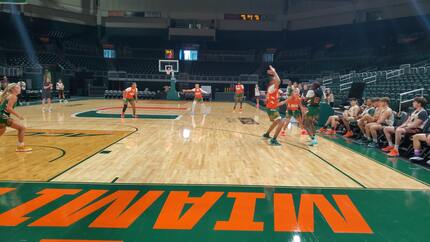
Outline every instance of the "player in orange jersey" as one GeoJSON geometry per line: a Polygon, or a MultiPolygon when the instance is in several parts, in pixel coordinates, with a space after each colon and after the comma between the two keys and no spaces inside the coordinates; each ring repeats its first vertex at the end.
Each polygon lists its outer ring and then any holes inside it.
{"type": "Polygon", "coordinates": [[[263,136],[265,138],[270,139],[270,145],[278,146],[281,145],[277,140],[278,135],[281,131],[285,121],[281,117],[278,108],[286,103],[287,101],[279,102],[279,86],[281,82],[279,77],[275,69],[271,66],[269,66],[269,70],[267,72],[272,79],[268,88],[266,96],[266,103],[267,113],[269,117],[272,124],[267,131],[263,136]],[[276,128],[274,136],[270,138],[270,133],[276,128]]]}
{"type": "Polygon", "coordinates": [[[132,83],[131,87],[129,87],[123,91],[123,107],[121,115],[121,118],[124,118],[125,112],[128,106],[128,103],[130,103],[132,107],[133,111],[133,117],[136,118],[136,105],[138,98],[138,92],[137,85],[136,83],[132,83]]]}
{"type": "Polygon", "coordinates": [[[290,122],[293,117],[300,125],[301,121],[301,113],[300,106],[302,101],[300,95],[300,91],[298,88],[294,88],[290,97],[288,97],[287,102],[287,110],[285,123],[283,127],[283,129],[281,133],[282,136],[285,136],[286,132],[285,132],[290,122]]]}
{"type": "Polygon", "coordinates": [[[194,100],[192,104],[192,109],[191,114],[194,115],[195,113],[195,107],[197,103],[200,103],[201,105],[201,109],[203,114],[206,114],[206,109],[203,98],[203,94],[208,94],[208,92],[204,91],[200,86],[199,84],[195,84],[195,88],[191,89],[186,89],[182,91],[185,92],[194,92],[194,100]]]}
{"type": "Polygon", "coordinates": [[[243,110],[242,103],[243,105],[244,93],[244,85],[242,85],[240,81],[235,85],[235,96],[234,100],[235,102],[233,112],[235,112],[238,101],[240,104],[240,112],[244,111],[243,110]]]}

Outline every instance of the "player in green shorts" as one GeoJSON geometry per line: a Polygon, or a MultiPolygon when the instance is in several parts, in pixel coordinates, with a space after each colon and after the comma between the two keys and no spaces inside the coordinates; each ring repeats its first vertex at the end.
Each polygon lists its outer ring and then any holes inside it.
{"type": "Polygon", "coordinates": [[[133,118],[137,118],[136,111],[136,105],[138,97],[138,92],[137,85],[136,83],[132,83],[131,87],[129,87],[123,91],[123,107],[121,115],[121,118],[124,118],[125,114],[126,109],[127,111],[128,103],[132,104],[131,105],[133,110],[133,118]]]}
{"type": "Polygon", "coordinates": [[[123,100],[123,104],[126,105],[128,105],[130,102],[130,104],[135,102],[137,100],[134,98],[124,98],[123,100]]]}
{"type": "Polygon", "coordinates": [[[279,77],[275,69],[271,66],[269,66],[269,70],[267,72],[271,78],[270,86],[268,87],[266,95],[266,103],[267,113],[272,124],[263,136],[264,138],[269,139],[270,145],[277,146],[282,145],[276,140],[281,131],[284,123],[284,121],[280,115],[278,108],[286,103],[287,101],[279,102],[279,86],[281,82],[279,77]],[[274,136],[272,138],[270,135],[273,130],[275,130],[274,136]]]}
{"type": "Polygon", "coordinates": [[[301,117],[301,111],[299,110],[288,110],[287,113],[287,117],[291,119],[291,118],[295,117],[293,118],[297,119],[300,117],[301,117]]]}
{"type": "Polygon", "coordinates": [[[24,142],[25,128],[22,124],[12,119],[10,116],[12,114],[21,120],[24,118],[18,114],[14,109],[17,103],[18,98],[17,96],[21,93],[21,89],[19,85],[15,83],[11,83],[6,87],[4,91],[0,96],[0,136],[4,134],[8,126],[18,131],[18,141],[17,145],[16,152],[28,152],[32,151],[32,147],[25,146],[24,142]]]}
{"type": "Polygon", "coordinates": [[[235,94],[235,96],[234,100],[236,104],[238,103],[242,104],[244,98],[244,94],[242,93],[238,94],[235,94]]]}
{"type": "Polygon", "coordinates": [[[319,105],[317,106],[311,105],[309,106],[308,107],[308,111],[306,115],[307,116],[313,118],[318,118],[320,113],[320,109],[319,105]]]}
{"type": "Polygon", "coordinates": [[[301,113],[300,109],[301,107],[301,103],[300,92],[298,88],[294,88],[291,94],[286,101],[287,103],[286,119],[281,133],[282,137],[286,135],[286,130],[292,118],[293,118],[299,123],[301,123],[301,113]]]}
{"type": "Polygon", "coordinates": [[[237,104],[238,103],[240,103],[240,111],[241,113],[243,109],[242,106],[244,98],[244,85],[242,85],[240,81],[235,85],[235,96],[234,100],[235,102],[233,112],[235,112],[237,104]]]}
{"type": "Polygon", "coordinates": [[[183,92],[193,92],[194,94],[194,100],[192,104],[191,116],[195,114],[195,108],[197,103],[199,103],[200,104],[202,113],[205,115],[207,114],[207,110],[205,105],[204,103],[203,94],[210,94],[202,89],[202,87],[201,89],[199,84],[195,84],[195,88],[191,89],[184,89],[183,92]]]}
{"type": "Polygon", "coordinates": [[[320,102],[323,96],[323,93],[320,87],[320,83],[318,82],[314,82],[311,88],[308,92],[306,96],[307,102],[307,111],[304,116],[304,125],[307,132],[311,139],[310,146],[314,146],[318,144],[317,140],[316,139],[316,124],[318,121],[320,113],[320,102]]]}
{"type": "Polygon", "coordinates": [[[279,109],[267,109],[267,111],[266,111],[268,115],[270,121],[274,122],[275,121],[281,118],[281,116],[278,110],[279,109]]]}

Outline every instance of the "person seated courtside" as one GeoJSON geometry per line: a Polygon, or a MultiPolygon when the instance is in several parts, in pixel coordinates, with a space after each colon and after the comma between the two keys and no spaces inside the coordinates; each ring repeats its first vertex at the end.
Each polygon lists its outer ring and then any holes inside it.
{"type": "Polygon", "coordinates": [[[425,108],[427,102],[424,97],[415,97],[413,103],[414,111],[406,121],[406,122],[396,128],[392,126],[386,127],[383,130],[388,142],[388,146],[382,149],[384,152],[388,152],[388,156],[395,157],[399,156],[399,152],[398,150],[400,143],[402,139],[405,135],[414,135],[422,132],[424,127],[428,121],[428,114],[425,108]],[[394,143],[393,145],[392,135],[394,135],[394,143]]]}
{"type": "Polygon", "coordinates": [[[360,108],[362,110],[360,114],[358,115],[358,119],[357,121],[364,117],[365,115],[369,115],[373,116],[375,109],[374,103],[374,99],[368,98],[363,104],[360,108]]]}
{"type": "Polygon", "coordinates": [[[358,106],[357,101],[356,99],[351,99],[350,102],[350,107],[349,109],[344,111],[343,115],[334,115],[329,117],[326,123],[320,130],[320,132],[326,132],[326,134],[332,135],[336,134],[336,130],[339,123],[342,121],[347,131],[344,137],[350,137],[353,135],[351,130],[350,127],[350,122],[355,121],[360,111],[360,107],[358,106]],[[331,130],[327,130],[327,129],[329,125],[331,126],[331,130]]]}
{"type": "Polygon", "coordinates": [[[375,110],[375,116],[373,117],[378,119],[374,122],[370,122],[365,125],[365,136],[367,140],[368,144],[368,147],[373,148],[377,147],[378,145],[378,132],[383,130],[384,127],[391,126],[394,124],[394,115],[392,110],[389,106],[390,99],[387,97],[385,97],[380,99],[380,104],[379,108],[376,112],[375,110]]]}
{"type": "Polygon", "coordinates": [[[374,98],[372,99],[368,99],[364,108],[362,113],[358,116],[357,124],[361,132],[361,141],[363,142],[367,142],[367,138],[365,136],[365,127],[368,123],[375,122],[379,113],[380,99],[378,98],[374,98]]]}
{"type": "MultiPolygon", "coordinates": [[[[421,133],[413,136],[413,143],[414,153],[413,157],[410,158],[410,161],[415,162],[420,162],[424,160],[425,159],[421,156],[423,155],[422,147],[423,149],[422,144],[424,141],[429,147],[430,145],[430,134],[428,133],[421,133]]],[[[426,163],[430,165],[430,160],[426,163]]]]}

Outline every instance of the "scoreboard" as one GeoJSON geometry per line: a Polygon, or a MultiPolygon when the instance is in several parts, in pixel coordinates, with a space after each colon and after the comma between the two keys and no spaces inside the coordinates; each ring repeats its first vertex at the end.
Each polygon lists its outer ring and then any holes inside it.
{"type": "Polygon", "coordinates": [[[265,18],[265,16],[260,14],[246,13],[243,13],[239,14],[225,14],[224,17],[225,20],[233,20],[250,21],[256,22],[263,21],[265,18]]]}

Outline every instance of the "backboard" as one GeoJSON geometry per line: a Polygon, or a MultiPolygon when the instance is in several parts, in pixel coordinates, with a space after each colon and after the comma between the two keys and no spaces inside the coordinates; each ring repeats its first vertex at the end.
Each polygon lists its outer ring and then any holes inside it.
{"type": "Polygon", "coordinates": [[[168,72],[178,73],[179,71],[179,61],[177,60],[159,60],[159,72],[165,73],[167,74],[171,74],[168,72]]]}

